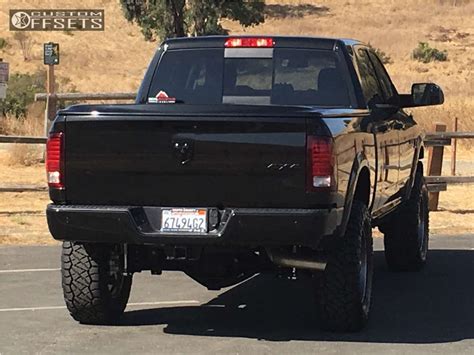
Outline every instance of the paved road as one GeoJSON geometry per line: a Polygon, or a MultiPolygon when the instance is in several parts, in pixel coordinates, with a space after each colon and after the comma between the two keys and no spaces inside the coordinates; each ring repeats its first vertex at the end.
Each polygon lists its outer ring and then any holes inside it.
{"type": "MultiPolygon", "coordinates": [[[[258,276],[235,287],[216,292],[208,291],[180,273],[168,273],[160,277],[153,277],[145,273],[135,276],[130,305],[120,326],[84,326],[72,321],[64,308],[60,289],[59,258],[60,249],[56,247],[0,247],[0,354],[16,354],[21,352],[62,353],[134,353],[138,352],[159,353],[338,353],[379,354],[384,353],[474,354],[474,235],[432,238],[429,266],[420,273],[389,273],[385,267],[382,252],[376,252],[376,279],[372,317],[368,328],[361,333],[344,335],[318,331],[318,318],[310,292],[310,283],[306,280],[295,281],[276,279],[270,276],[258,276]]],[[[380,251],[381,240],[377,240],[376,245],[380,251]]]]}

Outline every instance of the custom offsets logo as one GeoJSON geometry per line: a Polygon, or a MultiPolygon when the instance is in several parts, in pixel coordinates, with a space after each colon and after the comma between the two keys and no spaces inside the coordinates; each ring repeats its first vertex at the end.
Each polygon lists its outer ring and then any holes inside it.
{"type": "Polygon", "coordinates": [[[80,9],[76,10],[66,9],[68,10],[60,9],[56,10],[46,9],[15,9],[10,11],[10,30],[15,31],[103,31],[105,24],[104,10],[98,9],[80,9]]]}

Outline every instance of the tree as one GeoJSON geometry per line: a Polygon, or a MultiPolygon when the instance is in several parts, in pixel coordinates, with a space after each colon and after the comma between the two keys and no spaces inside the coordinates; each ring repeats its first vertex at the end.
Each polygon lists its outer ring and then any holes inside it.
{"type": "Polygon", "coordinates": [[[194,36],[216,34],[227,34],[228,32],[220,23],[221,19],[225,18],[237,21],[246,28],[264,22],[264,9],[265,5],[263,0],[139,0],[120,0],[126,19],[131,22],[136,22],[141,28],[146,40],[153,40],[157,37],[161,39],[172,37],[194,36]]]}
{"type": "Polygon", "coordinates": [[[13,36],[14,39],[18,41],[19,44],[23,54],[24,61],[29,61],[31,58],[31,54],[33,43],[31,36],[27,33],[23,32],[16,32],[13,36]]]}

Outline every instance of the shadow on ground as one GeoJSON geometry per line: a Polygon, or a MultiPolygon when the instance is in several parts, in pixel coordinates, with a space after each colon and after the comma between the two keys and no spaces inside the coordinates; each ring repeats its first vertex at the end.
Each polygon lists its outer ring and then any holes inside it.
{"type": "Polygon", "coordinates": [[[165,332],[170,334],[193,335],[220,337],[242,337],[278,341],[301,340],[396,343],[437,343],[457,341],[474,338],[474,285],[473,281],[474,267],[474,251],[462,250],[435,250],[430,252],[430,259],[426,268],[418,273],[393,273],[388,271],[384,263],[382,251],[376,253],[376,275],[372,315],[368,328],[360,333],[350,334],[331,334],[319,330],[319,320],[312,293],[312,283],[310,279],[295,281],[277,279],[270,275],[258,276],[223,293],[205,305],[194,307],[179,307],[131,311],[126,313],[123,325],[128,326],[166,324],[165,332]]]}
{"type": "Polygon", "coordinates": [[[301,18],[308,15],[323,15],[329,12],[329,8],[325,6],[318,6],[311,4],[299,4],[295,5],[285,4],[267,4],[265,7],[265,15],[271,18],[281,19],[288,18],[301,18]]]}

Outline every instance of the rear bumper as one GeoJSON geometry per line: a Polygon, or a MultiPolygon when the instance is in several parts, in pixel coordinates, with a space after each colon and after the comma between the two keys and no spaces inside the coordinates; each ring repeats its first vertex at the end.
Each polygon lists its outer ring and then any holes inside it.
{"type": "Polygon", "coordinates": [[[161,207],[87,206],[67,206],[50,204],[47,208],[47,217],[49,229],[54,238],[58,240],[112,243],[147,244],[160,246],[173,245],[177,246],[198,245],[245,246],[253,247],[266,246],[300,245],[305,246],[316,246],[323,237],[335,234],[342,219],[342,208],[324,209],[259,209],[237,208],[218,211],[219,221],[210,232],[203,234],[181,234],[160,232],[161,207]]]}

